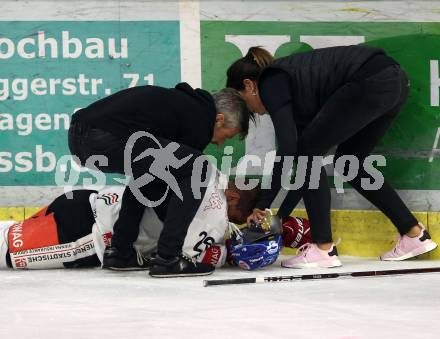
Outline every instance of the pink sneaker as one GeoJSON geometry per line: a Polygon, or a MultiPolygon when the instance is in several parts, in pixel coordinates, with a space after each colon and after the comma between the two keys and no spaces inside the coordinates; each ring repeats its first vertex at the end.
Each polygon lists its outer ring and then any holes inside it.
{"type": "Polygon", "coordinates": [[[335,245],[332,245],[329,251],[322,250],[314,243],[307,243],[299,247],[297,255],[288,259],[282,261],[281,266],[288,268],[302,268],[325,267],[323,268],[337,267],[342,265],[337,255],[338,255],[337,250],[335,245]]]}
{"type": "Polygon", "coordinates": [[[399,261],[404,260],[426,253],[435,249],[438,245],[433,241],[423,225],[420,222],[419,225],[421,228],[421,232],[419,236],[412,238],[405,235],[399,237],[398,241],[395,247],[390,251],[383,254],[379,259],[386,261],[399,261]]]}

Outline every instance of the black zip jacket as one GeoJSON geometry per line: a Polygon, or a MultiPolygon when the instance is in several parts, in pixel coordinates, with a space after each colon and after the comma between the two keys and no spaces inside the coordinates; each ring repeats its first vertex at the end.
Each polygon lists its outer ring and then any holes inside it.
{"type": "Polygon", "coordinates": [[[132,133],[139,131],[147,131],[158,137],[164,138],[187,145],[201,151],[209,144],[212,138],[216,114],[216,108],[213,98],[208,92],[201,89],[194,89],[186,83],[181,83],[171,89],[154,86],[141,86],[123,90],[97,101],[75,113],[72,120],[79,121],[92,127],[107,131],[125,140],[129,138],[132,133]]]}
{"type": "MultiPolygon", "coordinates": [[[[363,46],[353,45],[317,49],[312,51],[290,55],[276,60],[263,70],[258,80],[259,91],[261,99],[271,117],[274,125],[277,141],[277,156],[297,156],[297,139],[303,129],[313,120],[330,97],[340,88],[349,82],[365,79],[387,67],[396,63],[392,58],[388,57],[382,49],[363,46]]],[[[272,177],[271,189],[263,189],[256,207],[262,209],[269,207],[275,198],[281,187],[282,162],[275,162],[272,177]]]]}

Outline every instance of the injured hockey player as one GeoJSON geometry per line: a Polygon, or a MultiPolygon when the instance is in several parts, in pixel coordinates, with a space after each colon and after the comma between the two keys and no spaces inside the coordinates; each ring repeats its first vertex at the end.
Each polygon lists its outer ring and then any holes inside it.
{"type": "MultiPolygon", "coordinates": [[[[98,192],[90,190],[76,190],[67,195],[62,195],[57,198],[48,206],[44,208],[34,215],[21,222],[11,221],[0,222],[0,267],[24,268],[31,269],[64,268],[100,266],[105,248],[109,243],[112,236],[113,224],[118,218],[124,187],[113,186],[102,190],[98,192]]],[[[199,209],[189,228],[185,241],[183,250],[186,254],[201,260],[208,260],[214,264],[219,266],[224,259],[224,240],[225,234],[229,227],[225,192],[216,185],[210,185],[199,209]]],[[[162,223],[157,216],[153,208],[146,208],[141,223],[140,232],[136,246],[139,261],[146,261],[149,256],[155,249],[156,243],[162,228],[162,223]]],[[[245,214],[250,211],[244,211],[240,214],[245,214]]]]}
{"type": "MultiPolygon", "coordinates": [[[[52,203],[24,221],[0,221],[0,269],[10,268],[19,269],[36,269],[94,267],[101,266],[104,249],[109,243],[112,236],[113,226],[118,216],[124,186],[105,188],[99,192],[91,190],[75,190],[69,195],[60,195],[52,203]]],[[[254,206],[259,190],[239,190],[231,179],[226,190],[220,189],[216,185],[209,186],[199,209],[189,228],[183,247],[183,252],[200,262],[206,262],[218,267],[224,264],[227,255],[224,241],[229,238],[230,232],[238,230],[233,223],[243,224],[254,206]]],[[[141,222],[140,233],[135,245],[139,261],[148,263],[148,259],[154,251],[163,225],[153,208],[146,208],[141,222]]],[[[246,269],[259,268],[268,265],[268,257],[256,262],[255,258],[260,256],[261,246],[244,248],[243,244],[233,243],[231,261],[246,269]],[[248,257],[252,251],[255,257],[248,257]],[[242,256],[247,250],[247,257],[242,256]]],[[[293,241],[304,232],[304,228],[297,228],[298,223],[293,218],[295,227],[290,223],[283,237],[289,243],[284,245],[296,247],[297,242],[293,241]]],[[[274,244],[261,236],[251,242],[259,242],[272,252],[274,244]]],[[[282,247],[277,240],[278,248],[276,252],[277,257],[282,247]]]]}

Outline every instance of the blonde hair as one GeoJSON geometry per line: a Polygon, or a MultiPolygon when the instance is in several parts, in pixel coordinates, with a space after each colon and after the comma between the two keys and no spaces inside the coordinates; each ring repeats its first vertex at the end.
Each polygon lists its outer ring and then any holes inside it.
{"type": "Polygon", "coordinates": [[[264,68],[269,65],[274,61],[274,57],[265,49],[259,46],[250,47],[247,53],[244,57],[237,60],[228,68],[227,73],[227,81],[226,86],[238,90],[242,90],[244,87],[243,80],[248,79],[256,81],[264,68]]]}
{"type": "Polygon", "coordinates": [[[257,46],[249,48],[248,52],[245,58],[252,58],[255,63],[261,68],[263,68],[270,64],[274,61],[274,57],[272,56],[270,52],[260,46],[257,46]]]}

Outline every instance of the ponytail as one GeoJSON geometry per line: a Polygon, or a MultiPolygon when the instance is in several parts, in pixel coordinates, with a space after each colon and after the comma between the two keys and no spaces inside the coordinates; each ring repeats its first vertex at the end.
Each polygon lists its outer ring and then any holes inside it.
{"type": "Polygon", "coordinates": [[[233,88],[237,90],[242,90],[244,87],[243,80],[248,79],[256,81],[262,70],[264,68],[270,64],[274,61],[274,57],[266,50],[261,47],[257,46],[249,49],[247,53],[244,57],[237,60],[228,68],[227,73],[227,81],[226,86],[233,88]]]}
{"type": "Polygon", "coordinates": [[[247,55],[244,57],[253,60],[257,65],[261,69],[272,63],[274,61],[274,57],[266,50],[260,47],[261,46],[255,46],[257,47],[253,47],[249,48],[247,55]]]}

